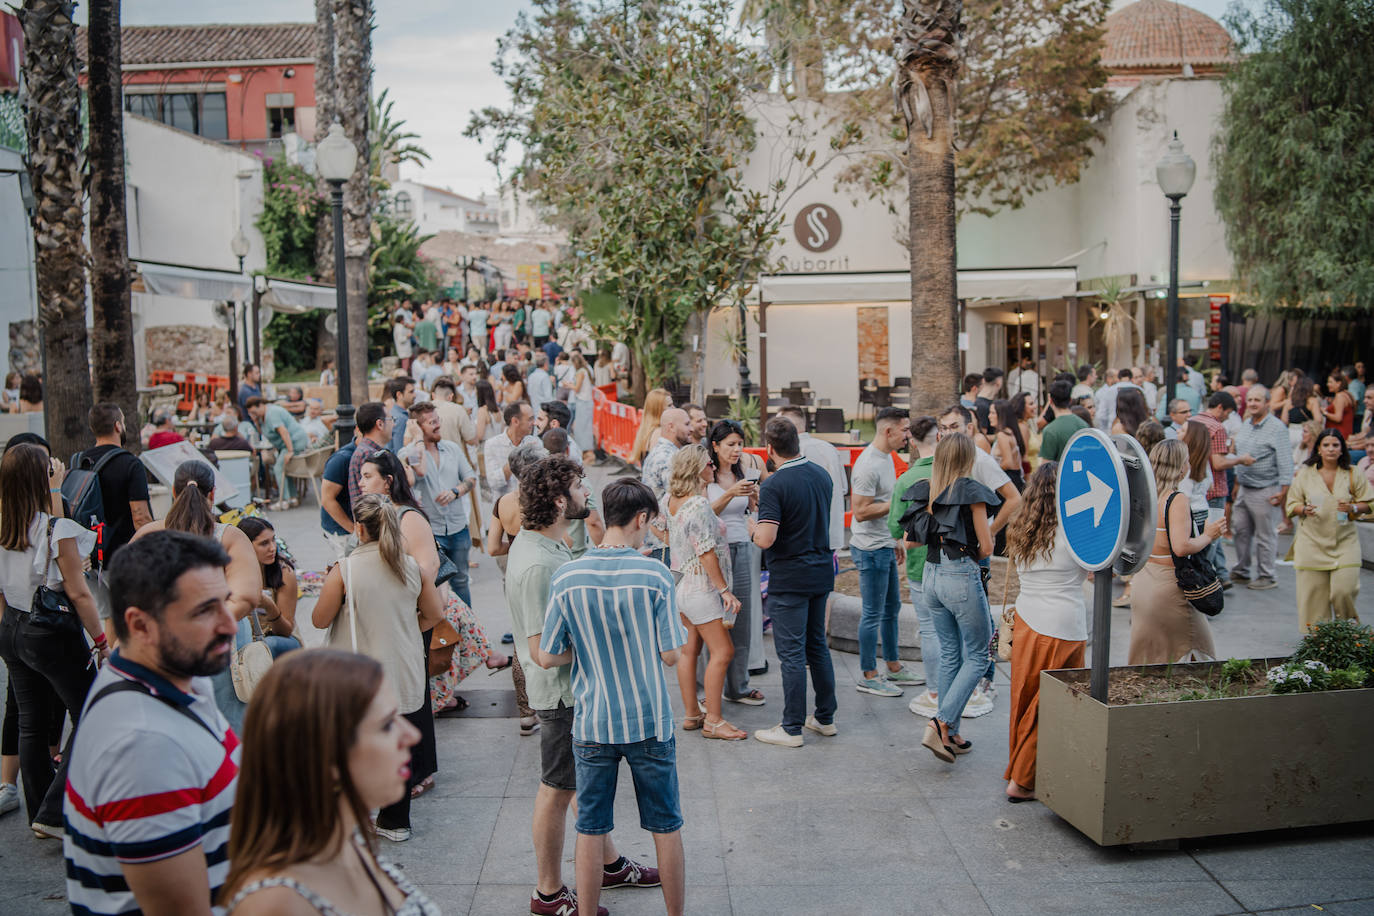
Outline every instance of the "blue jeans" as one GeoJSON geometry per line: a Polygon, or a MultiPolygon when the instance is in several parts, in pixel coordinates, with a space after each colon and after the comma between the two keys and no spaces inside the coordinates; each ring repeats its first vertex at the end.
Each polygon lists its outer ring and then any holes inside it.
{"type": "Polygon", "coordinates": [[[603,744],[573,739],[577,808],[576,830],[580,835],[608,835],[614,827],[614,805],[620,758],[624,758],[629,766],[633,780],[642,830],[657,834],[669,834],[681,829],[682,821],[675,756],[675,739],[671,734],[665,742],[652,738],[629,744],[603,744]]]}
{"type": "Polygon", "coordinates": [[[800,735],[806,716],[806,674],[809,667],[816,700],[815,717],[822,724],[832,724],[837,705],[833,665],[825,634],[825,611],[828,594],[769,593],[769,611],[772,622],[775,650],[778,656],[784,691],[783,729],[790,735],[800,735]]]}
{"type": "MultiPolygon", "coordinates": [[[[247,705],[238,699],[233,683],[230,668],[226,667],[224,671],[212,676],[216,705],[234,730],[240,734],[247,705]]],[[[271,635],[266,635],[265,640],[274,659],[290,651],[301,648],[301,644],[296,638],[271,635]]],[[[235,637],[233,649],[237,651],[249,643],[252,638],[251,625],[246,617],[238,622],[238,631],[235,637]]]]}
{"type": "Polygon", "coordinates": [[[920,648],[928,687],[937,692],[938,673],[940,656],[940,644],[938,635],[933,622],[932,614],[923,597],[923,582],[909,580],[910,593],[917,620],[920,637],[920,648]]]}
{"type": "Polygon", "coordinates": [[[471,538],[470,529],[465,528],[457,532],[446,535],[435,535],[436,546],[457,566],[459,572],[447,581],[451,590],[461,598],[465,603],[471,607],[470,586],[469,554],[471,547],[471,538]]]}
{"type": "Polygon", "coordinates": [[[923,595],[939,638],[940,662],[938,683],[939,705],[938,718],[956,733],[964,708],[990,664],[989,645],[991,634],[990,609],[982,585],[978,564],[968,558],[953,560],[945,556],[939,564],[927,564],[924,574],[923,595]]]}
{"type": "Polygon", "coordinates": [[[850,552],[859,574],[862,608],[858,632],[860,671],[867,672],[877,670],[876,651],[880,634],[884,660],[888,662],[900,661],[898,641],[898,616],[901,602],[898,570],[894,548],[887,547],[870,550],[856,548],[851,545],[850,552]]]}
{"type": "MultiPolygon", "coordinates": [[[[1219,580],[1224,582],[1228,580],[1229,572],[1226,562],[1222,538],[1217,538],[1210,543],[1204,551],[1204,558],[1210,562],[1219,580]]],[[[1208,499],[1209,510],[1224,510],[1227,502],[1225,495],[1208,499]]]]}

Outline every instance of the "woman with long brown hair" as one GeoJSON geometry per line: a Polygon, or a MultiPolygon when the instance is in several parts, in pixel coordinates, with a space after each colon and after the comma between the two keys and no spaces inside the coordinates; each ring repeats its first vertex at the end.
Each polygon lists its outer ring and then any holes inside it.
{"type": "Polygon", "coordinates": [[[244,916],[340,912],[338,906],[360,916],[438,916],[440,910],[397,869],[379,858],[369,812],[389,805],[406,794],[410,754],[419,734],[399,713],[397,691],[379,662],[364,655],[326,649],[299,652],[273,666],[258,686],[245,723],[241,768],[229,839],[230,870],[220,895],[228,913],[244,916]]]}
{"type": "Polygon", "coordinates": [[[640,426],[635,437],[630,460],[631,464],[639,465],[651,449],[659,434],[662,413],[673,406],[671,395],[664,389],[656,388],[650,390],[645,397],[640,426]]]}
{"type": "MultiPolygon", "coordinates": [[[[398,694],[400,711],[420,735],[433,732],[422,632],[430,630],[442,619],[442,603],[437,588],[413,557],[408,555],[395,508],[388,499],[368,493],[354,503],[353,512],[359,546],[328,573],[311,617],[315,627],[328,630],[328,645],[365,654],[379,661],[398,694]]],[[[410,837],[410,791],[378,814],[377,827],[379,835],[399,843],[410,837]]],[[[407,790],[434,771],[431,764],[420,770],[420,761],[409,777],[407,790]]]]}
{"type": "Polygon", "coordinates": [[[1188,450],[1188,465],[1183,479],[1179,484],[1179,490],[1188,496],[1190,511],[1194,525],[1198,531],[1205,527],[1208,510],[1206,494],[1212,483],[1210,434],[1206,426],[1199,420],[1189,420],[1184,426],[1179,437],[1188,450]]]}
{"type": "Polygon", "coordinates": [[[1087,611],[1082,589],[1087,573],[1073,560],[1063,531],[1058,522],[1056,503],[1058,463],[1046,460],[1031,476],[1023,493],[1021,504],[1008,527],[1007,544],[1009,560],[1015,565],[1020,585],[1016,603],[1011,662],[1009,762],[1003,777],[1008,780],[1005,792],[1010,802],[1020,802],[1034,799],[1038,734],[1039,683],[1041,670],[1083,667],[1087,634],[1087,611]]]}

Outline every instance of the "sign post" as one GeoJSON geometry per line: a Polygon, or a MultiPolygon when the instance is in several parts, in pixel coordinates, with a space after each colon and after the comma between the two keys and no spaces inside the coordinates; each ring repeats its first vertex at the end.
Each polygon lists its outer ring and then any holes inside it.
{"type": "Polygon", "coordinates": [[[1057,515],[1074,561],[1094,575],[1093,623],[1090,692],[1099,702],[1106,702],[1110,641],[1112,569],[1115,563],[1118,573],[1126,575],[1138,570],[1148,557],[1154,534],[1155,496],[1151,465],[1138,443],[1129,436],[1110,437],[1091,427],[1074,435],[1061,455],[1057,483],[1057,515]]]}

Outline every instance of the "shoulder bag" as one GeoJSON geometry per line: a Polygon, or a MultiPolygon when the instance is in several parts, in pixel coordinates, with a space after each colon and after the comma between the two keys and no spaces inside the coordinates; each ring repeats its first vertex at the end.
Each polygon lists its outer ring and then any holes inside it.
{"type": "MultiPolygon", "coordinates": [[[[1208,616],[1215,616],[1223,610],[1224,604],[1223,587],[1211,564],[1200,552],[1186,556],[1179,556],[1173,551],[1169,526],[1169,509],[1173,500],[1180,495],[1177,491],[1170,495],[1166,503],[1165,520],[1166,539],[1168,543],[1178,585],[1185,598],[1193,608],[1208,616]]],[[[1190,532],[1193,526],[1190,515],[1190,532]]]]}
{"type": "Polygon", "coordinates": [[[265,677],[273,662],[273,657],[265,639],[258,617],[258,610],[255,606],[250,612],[249,617],[252,633],[252,639],[248,644],[235,651],[231,657],[231,678],[237,698],[244,703],[249,702],[259,682],[265,677]]]}
{"type": "Polygon", "coordinates": [[[52,558],[51,545],[56,519],[49,516],[46,531],[44,559],[41,576],[33,594],[29,614],[29,623],[34,626],[56,632],[76,635],[82,633],[83,627],[70,599],[62,588],[50,588],[47,584],[52,558]]]}
{"type": "Polygon", "coordinates": [[[435,677],[447,674],[460,638],[458,631],[448,619],[444,618],[430,630],[427,672],[429,677],[435,677]]]}
{"type": "Polygon", "coordinates": [[[996,649],[998,657],[1003,661],[1010,661],[1012,657],[1014,623],[1016,610],[1015,605],[1006,605],[1009,594],[1009,586],[1012,570],[1012,560],[1008,556],[1008,567],[1004,576],[1003,608],[1000,624],[997,630],[997,644],[996,649]]]}

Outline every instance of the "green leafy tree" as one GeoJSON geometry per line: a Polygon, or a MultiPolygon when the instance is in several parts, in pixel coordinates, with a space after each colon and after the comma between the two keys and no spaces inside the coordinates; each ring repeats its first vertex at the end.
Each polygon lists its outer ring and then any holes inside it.
{"type": "Polygon", "coordinates": [[[384,89],[370,104],[369,115],[370,153],[369,172],[374,212],[385,209],[384,193],[390,188],[390,181],[385,177],[388,168],[407,163],[421,166],[430,159],[430,154],[415,142],[420,136],[416,133],[405,129],[405,120],[393,116],[394,100],[389,97],[389,89],[384,89]]]}
{"type": "MultiPolygon", "coordinates": [[[[756,143],[754,113],[773,66],[767,52],[750,46],[733,26],[730,0],[661,0],[652,4],[601,0],[539,0],[504,38],[495,68],[511,92],[509,108],[486,108],[472,117],[467,135],[492,141],[491,161],[508,170],[510,183],[569,235],[572,257],[559,266],[571,290],[600,292],[617,303],[598,323],[602,336],[624,338],[635,354],[634,392],[676,374],[686,326],[718,305],[738,305],[759,273],[772,265],[769,254],[788,198],[820,168],[799,129],[779,172],[766,191],[745,186],[743,168],[756,143]]],[[[773,112],[783,122],[801,126],[795,111],[773,112]]]]}
{"type": "Polygon", "coordinates": [[[1256,13],[1237,6],[1226,21],[1242,52],[1225,79],[1225,104],[1212,153],[1216,202],[1246,298],[1265,307],[1374,307],[1374,183],[1374,109],[1370,88],[1374,81],[1374,4],[1366,0],[1268,0],[1256,13]]]}
{"type": "Polygon", "coordinates": [[[312,278],[314,273],[316,228],[320,214],[326,209],[325,202],[316,189],[313,177],[301,167],[282,159],[264,161],[263,179],[264,187],[263,209],[254,223],[264,238],[266,270],[269,275],[300,279],[312,278]]]}

